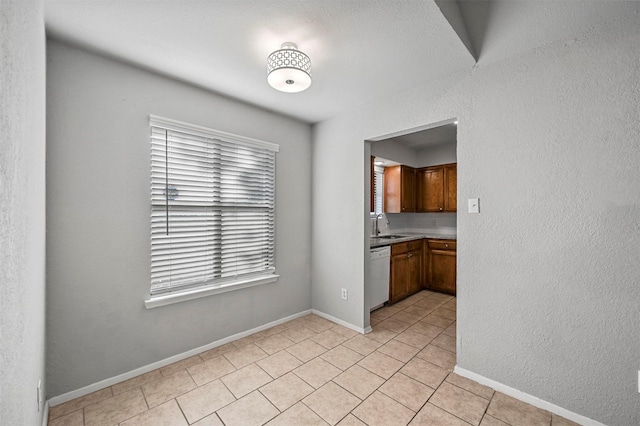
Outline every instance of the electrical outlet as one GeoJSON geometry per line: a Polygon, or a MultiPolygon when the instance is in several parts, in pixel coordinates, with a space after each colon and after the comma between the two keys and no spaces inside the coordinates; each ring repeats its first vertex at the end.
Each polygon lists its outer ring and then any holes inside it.
{"type": "Polygon", "coordinates": [[[38,412],[40,411],[42,400],[42,391],[41,380],[38,380],[37,389],[37,406],[38,412]]]}
{"type": "Polygon", "coordinates": [[[347,300],[348,299],[348,295],[347,290],[346,288],[342,288],[341,291],[341,297],[343,300],[347,300]]]}

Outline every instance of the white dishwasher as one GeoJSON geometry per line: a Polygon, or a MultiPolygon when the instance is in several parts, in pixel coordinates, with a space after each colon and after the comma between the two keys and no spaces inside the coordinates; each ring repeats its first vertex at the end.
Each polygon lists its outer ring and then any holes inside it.
{"type": "Polygon", "coordinates": [[[367,304],[370,311],[380,307],[389,300],[389,285],[390,263],[390,246],[384,246],[386,247],[370,248],[369,282],[367,288],[367,304]]]}

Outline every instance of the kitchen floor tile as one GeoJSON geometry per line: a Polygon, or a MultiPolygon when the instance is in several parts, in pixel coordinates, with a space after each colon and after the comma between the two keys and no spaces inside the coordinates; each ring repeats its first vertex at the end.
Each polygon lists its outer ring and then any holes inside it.
{"type": "Polygon", "coordinates": [[[338,423],[338,426],[368,426],[352,414],[349,414],[343,419],[338,423]]]}
{"type": "Polygon", "coordinates": [[[286,351],[293,355],[297,358],[303,362],[307,362],[314,358],[315,358],[327,351],[328,349],[309,339],[296,344],[286,349],[286,351]]]}
{"type": "Polygon", "coordinates": [[[448,371],[428,362],[418,358],[414,358],[405,365],[400,371],[402,373],[434,389],[436,389],[442,383],[449,373],[448,371]]]}
{"type": "Polygon", "coordinates": [[[268,384],[260,388],[260,392],[267,397],[268,400],[281,411],[286,410],[308,395],[316,390],[293,373],[287,373],[287,374],[268,384]]]}
{"type": "Polygon", "coordinates": [[[433,345],[430,344],[421,351],[415,356],[450,371],[455,367],[456,361],[456,354],[433,345]]]}
{"type": "Polygon", "coordinates": [[[221,355],[190,367],[187,370],[198,386],[200,386],[219,378],[236,370],[236,368],[223,356],[221,355]]]}
{"type": "Polygon", "coordinates": [[[328,362],[342,370],[346,370],[357,362],[364,358],[364,356],[342,345],[337,347],[320,355],[320,358],[328,362]]]}
{"type": "Polygon", "coordinates": [[[296,375],[313,387],[317,389],[319,388],[342,372],[340,369],[319,358],[316,358],[311,361],[302,365],[294,370],[293,371],[296,375]]]}
{"type": "Polygon", "coordinates": [[[480,384],[472,380],[466,378],[454,373],[452,373],[447,376],[446,381],[488,400],[492,398],[495,391],[489,387],[480,384]]]}
{"type": "Polygon", "coordinates": [[[398,402],[415,412],[419,411],[434,392],[435,390],[401,373],[397,373],[384,383],[378,390],[398,402]]]}
{"type": "Polygon", "coordinates": [[[266,424],[268,426],[324,426],[329,425],[324,420],[305,405],[303,403],[299,402],[266,424]]]}
{"type": "Polygon", "coordinates": [[[422,319],[422,316],[412,314],[406,311],[406,309],[392,316],[391,319],[393,319],[404,322],[410,324],[412,324],[422,319]]]}
{"type": "Polygon", "coordinates": [[[237,369],[241,368],[268,356],[269,355],[253,343],[251,343],[240,348],[227,352],[222,355],[237,369]]]}
{"type": "Polygon", "coordinates": [[[394,339],[420,349],[421,349],[428,345],[432,341],[434,337],[430,337],[426,335],[418,333],[411,330],[407,330],[397,335],[394,339]]]}
{"type": "Polygon", "coordinates": [[[448,336],[444,334],[441,334],[435,338],[430,344],[441,348],[449,351],[456,354],[456,338],[454,337],[448,336]]]}
{"type": "Polygon", "coordinates": [[[296,343],[298,343],[316,335],[316,332],[304,326],[300,325],[296,325],[286,330],[281,333],[282,336],[286,337],[296,343]]]}
{"type": "Polygon", "coordinates": [[[409,424],[411,426],[469,426],[470,424],[435,406],[433,404],[427,403],[418,413],[409,424]]]}
{"type": "Polygon", "coordinates": [[[333,381],[359,398],[364,399],[366,398],[385,382],[385,380],[373,373],[357,365],[355,365],[333,379],[333,381]]]}
{"type": "Polygon", "coordinates": [[[388,327],[374,325],[372,333],[364,335],[315,315],[306,315],[223,345],[49,409],[49,426],[122,425],[167,425],[220,426],[224,424],[315,425],[369,426],[377,424],[447,426],[495,426],[516,425],[575,426],[573,422],[499,393],[490,388],[451,372],[456,362],[456,299],[439,293],[423,291],[394,305],[381,308],[371,314],[373,325],[376,319],[388,327]]]}
{"type": "Polygon", "coordinates": [[[220,380],[214,380],[183,395],[177,397],[177,401],[181,408],[185,416],[190,424],[211,414],[236,400],[233,395],[220,380]]]}
{"type": "Polygon", "coordinates": [[[352,412],[353,414],[369,426],[386,425],[406,425],[411,420],[415,413],[409,409],[380,392],[376,391],[352,412]]]}
{"type": "Polygon", "coordinates": [[[259,426],[269,421],[280,413],[277,408],[272,405],[259,391],[255,391],[230,404],[218,411],[219,416],[225,425],[259,426]]]}
{"type": "Polygon", "coordinates": [[[84,426],[84,418],[82,408],[75,411],[56,418],[56,419],[48,421],[47,426],[84,426]]]}
{"type": "Polygon", "coordinates": [[[397,333],[400,333],[410,327],[413,323],[409,323],[395,319],[392,316],[376,325],[397,333]]]}
{"type": "Polygon", "coordinates": [[[404,363],[408,362],[412,358],[417,354],[420,350],[414,347],[394,339],[381,346],[377,351],[394,358],[404,363]]]}
{"type": "Polygon", "coordinates": [[[202,363],[203,359],[198,355],[196,355],[174,363],[160,369],[161,374],[166,377],[175,373],[181,370],[185,370],[185,369],[194,365],[202,363]]]}
{"type": "Polygon", "coordinates": [[[89,405],[84,408],[84,416],[85,426],[112,425],[128,419],[147,410],[148,408],[140,387],[132,390],[119,394],[111,398],[89,405]]]}
{"type": "Polygon", "coordinates": [[[322,332],[310,338],[310,339],[319,344],[327,349],[331,349],[339,345],[349,339],[342,335],[336,333],[330,329],[322,332]]]}
{"type": "Polygon", "coordinates": [[[257,346],[268,354],[271,355],[295,344],[295,342],[280,334],[276,334],[265,338],[255,343],[257,346]]]}
{"type": "Polygon", "coordinates": [[[213,358],[235,349],[237,347],[232,343],[228,343],[223,345],[222,345],[199,354],[200,357],[205,361],[213,358]]]}
{"type": "Polygon", "coordinates": [[[425,335],[430,338],[434,338],[441,334],[444,328],[440,327],[430,324],[426,323],[421,320],[411,326],[406,330],[425,335]]]}
{"type": "Polygon", "coordinates": [[[304,364],[298,359],[286,351],[281,351],[259,361],[255,362],[274,379],[279,377],[304,364]]]}
{"type": "Polygon", "coordinates": [[[100,390],[64,403],[59,405],[50,407],[49,412],[49,420],[53,420],[83,408],[88,405],[113,397],[112,388],[110,387],[100,390]]]}
{"type": "Polygon", "coordinates": [[[355,337],[353,336],[359,335],[359,333],[349,328],[345,327],[341,325],[335,325],[334,327],[330,329],[332,331],[345,337],[350,338],[355,337]]]}
{"type": "Polygon", "coordinates": [[[498,419],[511,424],[516,424],[520,426],[549,426],[551,423],[551,413],[528,404],[496,391],[487,410],[487,414],[498,419]]]}
{"type": "Polygon", "coordinates": [[[186,370],[183,369],[173,374],[166,376],[159,380],[153,381],[142,385],[142,390],[147,403],[150,408],[154,407],[172,399],[197,387],[196,383],[192,379],[186,370]]]}
{"type": "Polygon", "coordinates": [[[362,335],[358,335],[350,339],[342,344],[344,346],[362,355],[367,355],[375,351],[378,347],[382,346],[382,343],[376,341],[368,338],[362,335]]]}
{"type": "Polygon", "coordinates": [[[399,361],[396,359],[377,351],[375,351],[357,363],[358,365],[385,379],[389,379],[398,370],[403,367],[404,363],[399,361]]]}
{"type": "Polygon", "coordinates": [[[397,333],[382,327],[374,326],[372,332],[365,335],[366,337],[382,344],[386,343],[394,338],[398,335],[397,333]]]}
{"type": "MultiPolygon", "coordinates": [[[[225,426],[219,418],[217,414],[215,413],[214,413],[208,416],[207,416],[200,420],[194,423],[193,426],[225,426]]],[[[165,425],[168,426],[172,426],[170,425],[165,425]]]]}
{"type": "Polygon", "coordinates": [[[301,401],[317,414],[325,421],[331,425],[335,425],[354,409],[362,401],[333,382],[329,382],[301,401]]]}
{"type": "Polygon", "coordinates": [[[121,423],[120,426],[160,426],[164,425],[171,426],[188,426],[188,424],[178,405],[174,399],[172,399],[167,402],[149,410],[130,419],[121,423]]]}
{"type": "Polygon", "coordinates": [[[119,383],[111,387],[114,396],[131,390],[137,388],[146,383],[152,381],[161,379],[163,377],[160,370],[156,370],[143,374],[119,383]]]}
{"type": "Polygon", "coordinates": [[[489,404],[489,401],[474,394],[447,382],[440,386],[429,400],[430,403],[472,424],[478,426],[489,404]]]}
{"type": "Polygon", "coordinates": [[[251,364],[225,376],[220,379],[224,384],[233,394],[238,399],[249,393],[270,382],[274,379],[270,376],[256,364],[251,364]]]}

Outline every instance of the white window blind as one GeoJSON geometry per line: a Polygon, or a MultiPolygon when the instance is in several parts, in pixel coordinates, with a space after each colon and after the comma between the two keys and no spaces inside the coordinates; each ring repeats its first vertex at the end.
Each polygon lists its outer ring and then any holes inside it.
{"type": "Polygon", "coordinates": [[[378,214],[383,213],[383,202],[384,180],[384,173],[381,171],[374,171],[374,213],[378,214]]]}
{"type": "Polygon", "coordinates": [[[278,145],[241,137],[158,117],[151,116],[151,295],[204,286],[228,285],[251,277],[274,274],[275,210],[275,154],[278,150],[278,145]]]}

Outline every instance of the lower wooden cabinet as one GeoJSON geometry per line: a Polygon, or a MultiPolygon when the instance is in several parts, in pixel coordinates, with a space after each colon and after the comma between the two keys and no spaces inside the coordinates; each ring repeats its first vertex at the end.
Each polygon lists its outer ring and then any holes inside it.
{"type": "Polygon", "coordinates": [[[390,280],[389,303],[394,303],[422,289],[423,271],[423,263],[422,240],[404,242],[391,245],[391,263],[390,280]]]}
{"type": "Polygon", "coordinates": [[[450,240],[446,240],[426,239],[424,245],[424,253],[425,273],[424,280],[427,289],[435,290],[449,293],[455,295],[456,293],[456,241],[450,240]]]}

